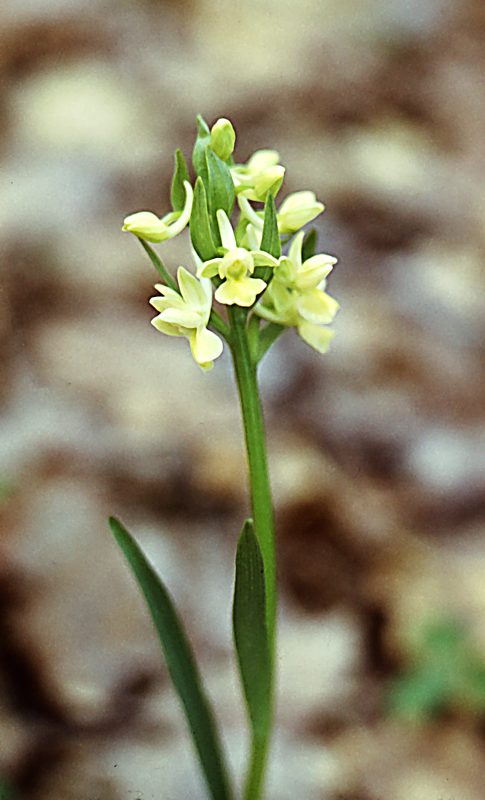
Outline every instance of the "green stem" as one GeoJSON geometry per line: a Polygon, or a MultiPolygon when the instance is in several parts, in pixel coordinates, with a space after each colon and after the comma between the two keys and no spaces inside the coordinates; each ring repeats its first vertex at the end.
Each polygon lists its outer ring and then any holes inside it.
{"type": "Polygon", "coordinates": [[[248,770],[244,786],[243,795],[243,800],[258,800],[261,798],[266,770],[271,732],[271,723],[270,723],[264,737],[258,738],[253,737],[251,749],[251,753],[248,770]]]}
{"type": "MultiPolygon", "coordinates": [[[[231,346],[243,420],[248,463],[252,513],[256,535],[261,549],[265,573],[266,617],[268,632],[272,673],[270,684],[272,694],[274,687],[275,638],[276,616],[276,567],[273,511],[267,461],[264,425],[262,410],[258,387],[256,367],[252,360],[246,328],[247,312],[240,307],[233,307],[228,310],[231,327],[231,346]]],[[[257,736],[253,736],[250,762],[243,796],[245,800],[259,800],[262,791],[272,726],[272,716],[270,713],[266,729],[257,736]]]]}

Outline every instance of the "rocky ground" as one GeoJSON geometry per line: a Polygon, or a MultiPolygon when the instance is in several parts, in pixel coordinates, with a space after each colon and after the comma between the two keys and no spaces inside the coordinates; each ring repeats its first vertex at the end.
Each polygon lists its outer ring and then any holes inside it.
{"type": "MultiPolygon", "coordinates": [[[[319,224],[322,250],[339,255],[330,290],[342,304],[332,353],[318,357],[288,330],[263,363],[261,371],[277,517],[281,596],[278,725],[267,800],[483,800],[485,714],[485,466],[484,293],[485,186],[485,8],[480,0],[395,0],[216,3],[212,0],[122,3],[111,0],[7,0],[0,11],[1,292],[0,297],[0,526],[0,769],[6,796],[31,800],[203,800],[204,793],[182,719],[141,600],[107,530],[106,517],[115,511],[133,531],[163,574],[188,624],[237,775],[241,773],[246,748],[244,720],[231,651],[230,608],[235,540],[246,509],[244,461],[236,396],[228,357],[206,376],[194,366],[182,341],[158,335],[148,323],[154,274],[136,243],[119,231],[123,216],[142,207],[166,211],[174,147],[191,148],[195,114],[231,117],[238,131],[241,162],[257,147],[276,146],[287,168],[286,189],[313,188],[328,207],[319,224]],[[448,675],[446,693],[435,685],[448,675]]],[[[162,250],[167,264],[183,263],[187,244],[181,236],[162,250]]]]}

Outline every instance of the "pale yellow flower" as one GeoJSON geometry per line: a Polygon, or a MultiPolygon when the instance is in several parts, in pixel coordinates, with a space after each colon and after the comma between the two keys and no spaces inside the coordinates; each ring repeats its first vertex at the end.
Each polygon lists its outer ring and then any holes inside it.
{"type": "Polygon", "coordinates": [[[215,299],[222,304],[249,307],[253,305],[257,297],[266,287],[265,281],[260,278],[251,277],[257,266],[276,267],[279,262],[273,256],[259,249],[249,250],[243,247],[238,247],[231,224],[225,212],[221,208],[217,212],[217,217],[222,246],[226,252],[222,257],[214,258],[201,264],[196,272],[199,277],[211,278],[217,275],[224,281],[215,292],[215,299]]]}
{"type": "Polygon", "coordinates": [[[279,266],[275,270],[273,279],[262,298],[255,308],[257,314],[267,320],[286,326],[296,327],[299,335],[312,347],[322,353],[326,352],[334,335],[333,331],[324,326],[332,322],[339,308],[338,302],[324,291],[327,277],[337,260],[330,255],[318,254],[302,262],[302,247],[304,232],[301,231],[292,243],[288,256],[281,257],[279,266]]]}
{"type": "Polygon", "coordinates": [[[231,173],[237,193],[251,200],[264,202],[269,191],[275,196],[279,190],[284,179],[285,169],[279,162],[279,155],[277,151],[271,150],[259,150],[254,153],[246,164],[231,167],[231,173]]]}
{"type": "Polygon", "coordinates": [[[310,191],[298,191],[287,196],[283,202],[277,214],[279,233],[294,233],[323,212],[324,206],[321,202],[317,201],[314,193],[310,191]]]}
{"type": "Polygon", "coordinates": [[[161,218],[157,217],[154,213],[147,211],[142,211],[132,214],[125,218],[122,230],[132,233],[142,239],[150,242],[157,243],[173,238],[183,231],[190,219],[193,201],[193,191],[192,187],[188,181],[184,181],[184,185],[186,193],[186,198],[184,208],[180,211],[176,211],[170,212],[161,218]]]}
{"type": "Polygon", "coordinates": [[[182,266],[177,270],[177,278],[180,289],[180,293],[162,284],[155,285],[155,289],[159,292],[161,296],[152,297],[149,302],[160,313],[150,321],[156,329],[168,335],[175,336],[182,336],[188,339],[193,357],[202,369],[207,370],[212,368],[214,360],[222,354],[223,344],[220,338],[207,328],[212,306],[212,285],[210,280],[204,278],[199,280],[182,266]]]}

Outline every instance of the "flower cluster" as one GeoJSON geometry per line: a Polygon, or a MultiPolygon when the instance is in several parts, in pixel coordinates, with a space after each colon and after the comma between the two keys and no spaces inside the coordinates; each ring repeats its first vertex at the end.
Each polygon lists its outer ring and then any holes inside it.
{"type": "MultiPolygon", "coordinates": [[[[213,296],[220,305],[244,309],[248,321],[253,320],[260,340],[273,340],[286,327],[294,327],[303,340],[320,352],[326,352],[334,333],[329,327],[340,306],[325,290],[327,277],[336,262],[335,257],[315,253],[316,233],[313,229],[307,233],[302,229],[323,211],[324,207],[310,190],[290,193],[276,209],[275,198],[283,183],[286,168],[279,164],[279,154],[273,150],[259,150],[244,164],[234,164],[235,131],[229,120],[220,118],[210,129],[199,116],[197,137],[191,158],[196,178],[193,187],[184,155],[178,150],[171,194],[172,210],[161,218],[147,210],[128,215],[122,228],[138,237],[161,272],[166,284],[157,284],[156,288],[160,295],[149,300],[159,313],[152,321],[155,328],[169,335],[187,337],[195,361],[204,369],[210,368],[223,349],[222,335],[230,344],[230,328],[213,306],[213,296]],[[176,237],[189,224],[195,274],[179,266],[176,283],[146,242],[157,243],[176,237]],[[231,222],[235,206],[237,210],[234,228],[231,222]],[[287,254],[282,253],[282,247],[288,248],[287,254]]],[[[266,349],[254,349],[256,361],[266,349]]]]}

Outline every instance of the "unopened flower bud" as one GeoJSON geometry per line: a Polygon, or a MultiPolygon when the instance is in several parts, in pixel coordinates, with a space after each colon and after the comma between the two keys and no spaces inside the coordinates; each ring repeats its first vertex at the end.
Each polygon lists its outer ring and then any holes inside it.
{"type": "Polygon", "coordinates": [[[230,157],[234,149],[236,137],[235,131],[231,122],[225,118],[219,118],[211,128],[210,139],[210,145],[212,149],[216,154],[220,158],[225,161],[230,157]]]}

